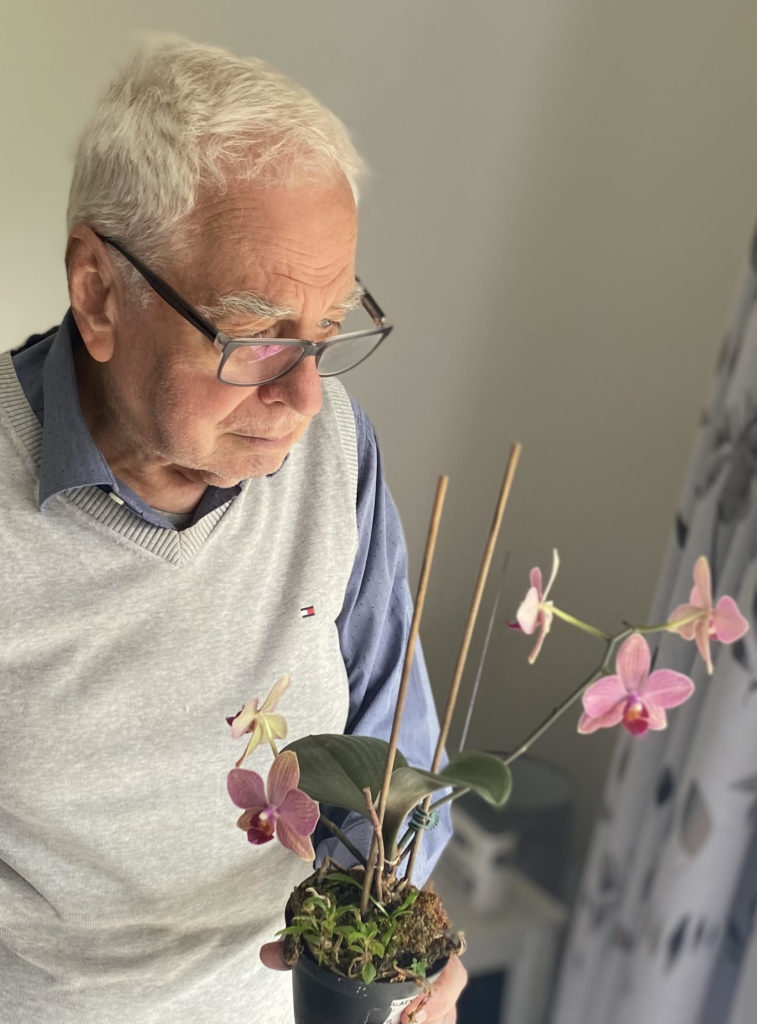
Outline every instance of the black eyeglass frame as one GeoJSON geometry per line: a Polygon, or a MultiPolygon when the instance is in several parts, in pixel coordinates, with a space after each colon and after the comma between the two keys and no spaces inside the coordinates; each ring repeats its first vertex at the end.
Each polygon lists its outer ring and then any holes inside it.
{"type": "Polygon", "coordinates": [[[97,237],[120,253],[138,272],[156,293],[161,298],[211,342],[221,355],[217,373],[218,379],[229,386],[258,387],[283,377],[297,366],[306,357],[313,356],[319,375],[323,377],[337,376],[349,371],[364,362],[386,339],[393,329],[393,325],[387,319],[379,306],[357,276],[356,281],[362,290],[361,303],[376,327],[352,332],[319,342],[315,342],[302,339],[235,339],[220,331],[161,277],[135,256],[116,239],[95,231],[97,237]],[[299,349],[300,354],[295,362],[285,370],[267,379],[249,384],[226,380],[222,375],[223,369],[233,351],[239,348],[272,345],[299,349]],[[318,366],[326,351],[343,342],[376,335],[379,339],[374,346],[356,362],[343,370],[323,373],[318,366]]]}

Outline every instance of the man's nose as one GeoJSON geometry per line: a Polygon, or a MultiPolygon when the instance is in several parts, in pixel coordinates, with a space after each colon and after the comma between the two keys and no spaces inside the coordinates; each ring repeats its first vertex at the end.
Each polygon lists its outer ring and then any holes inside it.
{"type": "Polygon", "coordinates": [[[258,391],[260,399],[267,403],[281,402],[305,417],[312,417],[320,411],[322,403],[322,384],[315,365],[315,359],[311,356],[306,356],[290,371],[273,381],[259,386],[258,391]]]}

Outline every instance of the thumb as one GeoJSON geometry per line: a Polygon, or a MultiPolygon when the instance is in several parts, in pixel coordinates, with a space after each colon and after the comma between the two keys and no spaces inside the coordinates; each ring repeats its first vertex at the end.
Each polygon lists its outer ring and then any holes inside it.
{"type": "Polygon", "coordinates": [[[259,954],[262,962],[268,969],[283,971],[292,969],[285,961],[283,955],[283,943],[279,941],[262,944],[259,954]]]}

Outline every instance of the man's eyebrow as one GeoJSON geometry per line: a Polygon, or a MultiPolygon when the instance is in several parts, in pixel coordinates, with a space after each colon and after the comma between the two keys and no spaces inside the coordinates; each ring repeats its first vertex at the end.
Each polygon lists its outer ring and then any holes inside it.
{"type": "Polygon", "coordinates": [[[242,291],[222,296],[213,306],[201,306],[197,309],[204,317],[212,322],[243,316],[248,316],[260,319],[277,319],[294,315],[295,311],[290,307],[274,304],[264,297],[249,291],[242,291]]]}
{"type": "MultiPolygon", "coordinates": [[[[213,306],[198,306],[201,315],[212,322],[243,316],[248,316],[258,319],[278,319],[295,315],[296,311],[290,307],[274,304],[264,297],[252,291],[242,291],[223,296],[213,306]]],[[[334,303],[333,308],[347,312],[361,306],[364,289],[357,282],[349,295],[343,301],[334,303]]]]}
{"type": "Polygon", "coordinates": [[[364,289],[360,284],[356,283],[353,289],[346,299],[340,302],[334,304],[334,308],[338,308],[347,312],[361,306],[364,289]]]}

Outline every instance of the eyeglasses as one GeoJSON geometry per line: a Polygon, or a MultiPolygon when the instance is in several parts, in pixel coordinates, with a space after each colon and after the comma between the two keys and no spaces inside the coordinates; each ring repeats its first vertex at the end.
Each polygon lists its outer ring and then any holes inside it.
{"type": "Polygon", "coordinates": [[[366,290],[362,289],[361,306],[375,325],[371,328],[356,330],[319,342],[296,339],[233,338],[219,330],[165,281],[130,252],[114,238],[96,233],[101,240],[115,249],[131,264],[159,296],[212,343],[221,355],[217,373],[218,379],[228,384],[249,387],[270,383],[286,374],[308,356],[313,356],[318,374],[322,377],[336,376],[357,366],[376,350],[393,329],[376,302],[366,290]]]}

